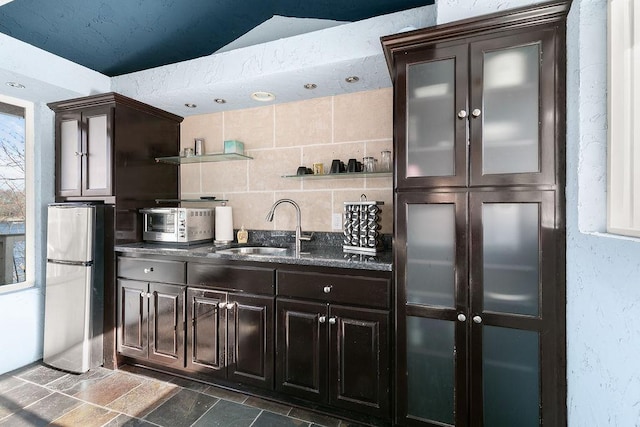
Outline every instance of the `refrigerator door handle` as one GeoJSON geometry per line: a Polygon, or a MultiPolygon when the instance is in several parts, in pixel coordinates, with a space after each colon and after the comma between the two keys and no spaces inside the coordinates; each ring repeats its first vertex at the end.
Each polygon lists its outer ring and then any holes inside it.
{"type": "Polygon", "coordinates": [[[70,265],[85,266],[91,266],[93,265],[93,261],[69,261],[63,260],[47,259],[47,262],[54,264],[70,265]]]}

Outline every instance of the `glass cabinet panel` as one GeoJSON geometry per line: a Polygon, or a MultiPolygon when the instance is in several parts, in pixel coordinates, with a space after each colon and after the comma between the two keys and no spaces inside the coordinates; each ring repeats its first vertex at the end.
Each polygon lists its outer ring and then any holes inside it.
{"type": "Polygon", "coordinates": [[[483,326],[483,411],[484,425],[495,427],[538,427],[540,423],[540,393],[539,376],[540,372],[539,357],[539,337],[537,332],[490,326],[483,326]]]}
{"type": "Polygon", "coordinates": [[[498,50],[484,53],[483,80],[483,104],[481,113],[483,142],[482,164],[483,174],[530,173],[539,171],[539,80],[540,48],[538,44],[530,45],[498,50]]]}
{"type": "Polygon", "coordinates": [[[407,106],[407,122],[406,177],[435,176],[450,176],[455,175],[455,152],[454,148],[455,138],[455,59],[449,59],[426,62],[410,65],[408,69],[407,106]]]}
{"type": "Polygon", "coordinates": [[[455,351],[454,347],[455,333],[454,322],[435,319],[415,317],[407,317],[407,356],[408,380],[407,407],[409,416],[449,424],[454,424],[454,389],[455,351]]]}
{"type": "Polygon", "coordinates": [[[407,208],[407,262],[406,267],[407,275],[406,290],[408,303],[454,308],[455,286],[455,204],[409,204],[407,208]]]}
{"type": "Polygon", "coordinates": [[[482,208],[483,264],[483,309],[487,311],[537,316],[539,312],[539,222],[539,203],[483,203],[482,208]]]}

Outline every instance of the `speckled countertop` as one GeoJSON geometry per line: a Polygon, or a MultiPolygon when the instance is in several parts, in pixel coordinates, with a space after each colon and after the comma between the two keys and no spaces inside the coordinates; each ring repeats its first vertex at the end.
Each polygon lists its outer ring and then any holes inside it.
{"type": "MultiPolygon", "coordinates": [[[[114,246],[117,252],[156,255],[189,257],[272,263],[332,267],[382,271],[392,271],[392,253],[389,248],[374,255],[364,254],[344,253],[340,240],[334,235],[338,233],[317,233],[312,242],[302,242],[302,252],[299,257],[295,256],[291,239],[288,232],[284,234],[265,232],[249,232],[249,243],[241,245],[236,243],[228,245],[216,246],[209,242],[204,244],[185,246],[155,243],[133,243],[114,246]],[[218,253],[223,249],[242,246],[267,246],[288,247],[286,253],[282,255],[255,255],[218,253]]],[[[387,239],[387,244],[391,243],[387,239]]]]}

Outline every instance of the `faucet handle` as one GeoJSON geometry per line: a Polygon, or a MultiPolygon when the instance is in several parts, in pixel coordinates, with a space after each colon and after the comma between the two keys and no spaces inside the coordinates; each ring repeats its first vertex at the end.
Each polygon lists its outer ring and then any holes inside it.
{"type": "Polygon", "coordinates": [[[314,232],[310,233],[312,234],[302,234],[301,232],[300,239],[300,240],[305,241],[310,241],[312,240],[314,236],[314,232]]]}

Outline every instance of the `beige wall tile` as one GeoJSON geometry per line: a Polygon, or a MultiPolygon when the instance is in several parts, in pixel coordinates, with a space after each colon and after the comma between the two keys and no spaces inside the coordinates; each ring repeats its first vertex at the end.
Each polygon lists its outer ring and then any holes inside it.
{"type": "Polygon", "coordinates": [[[234,229],[239,229],[243,224],[246,229],[255,230],[269,230],[273,229],[273,224],[264,220],[274,200],[274,196],[272,192],[247,192],[245,193],[228,193],[224,195],[229,201],[228,205],[233,207],[233,217],[234,229]]]}
{"type": "Polygon", "coordinates": [[[228,192],[247,191],[247,176],[248,164],[252,160],[242,160],[238,161],[202,163],[202,192],[207,195],[218,196],[222,195],[219,193],[228,192]]]}
{"type": "Polygon", "coordinates": [[[222,143],[223,139],[222,126],[223,113],[213,113],[211,114],[206,114],[186,117],[181,124],[181,150],[185,147],[194,147],[194,142],[195,138],[205,138],[204,153],[216,153],[222,151],[222,143]]]}
{"type": "Polygon", "coordinates": [[[393,110],[392,93],[391,87],[378,90],[353,93],[334,97],[334,142],[359,141],[377,139],[391,139],[393,134],[392,127],[393,110]]]}
{"type": "MultiPolygon", "coordinates": [[[[309,231],[322,231],[326,232],[331,231],[331,205],[332,195],[330,191],[308,191],[304,192],[275,192],[275,200],[283,198],[289,198],[295,201],[300,206],[303,232],[309,231]]],[[[296,213],[294,208],[290,205],[282,205],[277,208],[274,218],[274,230],[295,230],[296,224],[296,213]]]]}
{"type": "Polygon", "coordinates": [[[274,144],[274,106],[267,106],[255,108],[224,112],[224,140],[238,140],[244,143],[245,151],[260,148],[271,148],[274,144]]]}
{"type": "Polygon", "coordinates": [[[332,98],[327,97],[275,105],[275,121],[276,125],[275,134],[275,142],[277,147],[287,147],[323,143],[330,143],[332,135],[332,98]]]}
{"type": "MultiPolygon", "coordinates": [[[[328,173],[332,159],[340,159],[346,164],[351,157],[361,161],[366,154],[380,159],[380,151],[392,148],[392,130],[391,89],[379,90],[243,110],[188,117],[182,125],[181,134],[183,142],[191,144],[195,137],[205,137],[207,152],[221,152],[223,139],[237,139],[245,143],[245,151],[253,160],[203,163],[180,166],[181,180],[181,194],[183,198],[198,198],[203,195],[229,199],[229,203],[234,209],[234,229],[244,225],[247,229],[264,230],[295,230],[295,211],[292,207],[282,206],[278,208],[273,223],[265,222],[265,216],[275,200],[285,197],[293,199],[300,204],[302,211],[302,227],[304,231],[332,232],[331,213],[343,213],[343,201],[357,201],[364,192],[370,200],[384,200],[382,224],[384,234],[392,232],[393,204],[392,177],[303,179],[282,177],[296,172],[299,165],[311,167],[314,162],[323,162],[328,173]],[[213,151],[207,142],[211,139],[220,143],[213,151]],[[274,142],[274,131],[278,138],[274,142]]],[[[212,207],[218,205],[201,203],[194,207],[212,207]]]]}
{"type": "Polygon", "coordinates": [[[289,174],[294,174],[299,164],[300,155],[301,148],[286,148],[282,149],[277,149],[253,151],[248,153],[254,159],[248,161],[249,180],[248,191],[257,191],[291,189],[300,189],[301,185],[300,181],[296,179],[288,179],[282,178],[282,175],[289,174]]]}
{"type": "Polygon", "coordinates": [[[179,165],[180,171],[179,170],[180,178],[180,193],[181,197],[184,197],[184,194],[191,193],[199,193],[202,191],[201,186],[201,164],[185,164],[180,166],[179,165]]]}

